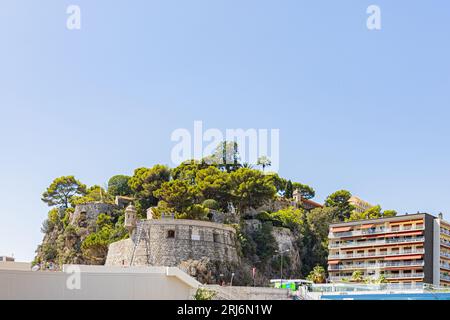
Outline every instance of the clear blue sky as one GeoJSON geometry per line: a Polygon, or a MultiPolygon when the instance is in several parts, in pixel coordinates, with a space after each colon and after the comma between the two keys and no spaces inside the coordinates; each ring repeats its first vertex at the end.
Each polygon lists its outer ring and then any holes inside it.
{"type": "Polygon", "coordinates": [[[202,120],[206,128],[279,128],[281,137],[280,175],[314,186],[319,202],[335,190],[345,188],[370,202],[401,213],[423,211],[436,214],[441,210],[450,220],[450,40],[450,4],[445,1],[384,1],[215,0],[113,1],[99,0],[43,1],[3,0],[0,4],[0,196],[0,255],[14,253],[18,260],[31,260],[42,237],[40,226],[49,210],[39,198],[54,177],[72,174],[87,184],[104,184],[111,175],[131,174],[134,168],[162,163],[170,164],[171,132],[178,128],[192,128],[194,120],[202,120]],[[366,27],[366,8],[372,4],[380,5],[382,15],[382,31],[369,31],[366,27]],[[70,3],[81,6],[82,28],[77,31],[66,30],[66,8],[70,3]]]}

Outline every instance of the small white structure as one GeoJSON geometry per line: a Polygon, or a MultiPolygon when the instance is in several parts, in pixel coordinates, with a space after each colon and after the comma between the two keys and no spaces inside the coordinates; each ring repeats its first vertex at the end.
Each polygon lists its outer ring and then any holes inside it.
{"type": "Polygon", "coordinates": [[[155,215],[153,209],[154,211],[154,207],[149,207],[151,208],[148,208],[146,212],[147,216],[147,220],[152,220],[154,216],[155,215]]]}
{"type": "Polygon", "coordinates": [[[31,264],[26,262],[16,262],[14,258],[5,256],[0,256],[0,270],[16,270],[29,271],[31,268],[31,264]]]}
{"type": "Polygon", "coordinates": [[[29,271],[0,269],[0,300],[18,299],[25,300],[29,299],[48,300],[69,300],[92,299],[102,300],[111,299],[120,299],[129,300],[134,299],[157,300],[188,300],[192,298],[200,283],[177,268],[165,267],[131,267],[127,268],[117,267],[70,265],[63,265],[63,271],[29,271]]]}

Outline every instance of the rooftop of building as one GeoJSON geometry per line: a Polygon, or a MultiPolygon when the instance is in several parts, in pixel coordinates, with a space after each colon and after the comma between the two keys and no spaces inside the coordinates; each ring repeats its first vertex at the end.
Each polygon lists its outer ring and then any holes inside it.
{"type": "Polygon", "coordinates": [[[342,222],[330,224],[330,227],[349,226],[354,226],[362,224],[368,224],[368,223],[372,224],[402,220],[408,219],[413,220],[422,217],[429,216],[433,218],[434,219],[438,219],[435,216],[428,213],[417,213],[413,214],[409,214],[399,215],[392,217],[385,217],[373,219],[368,219],[351,221],[347,222],[342,222]]]}
{"type": "Polygon", "coordinates": [[[322,208],[323,206],[323,205],[316,202],[312,200],[308,199],[302,199],[302,203],[305,203],[315,207],[319,207],[322,208]]]}
{"type": "Polygon", "coordinates": [[[6,261],[10,262],[14,262],[15,260],[15,258],[10,256],[8,256],[0,255],[0,262],[6,262],[6,261]]]}

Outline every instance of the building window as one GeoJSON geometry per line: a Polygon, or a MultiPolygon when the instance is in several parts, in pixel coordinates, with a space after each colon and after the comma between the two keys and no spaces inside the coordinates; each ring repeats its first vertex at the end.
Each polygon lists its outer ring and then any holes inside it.
{"type": "Polygon", "coordinates": [[[200,241],[201,239],[201,237],[199,233],[192,233],[191,236],[191,240],[196,241],[200,241]]]}
{"type": "Polygon", "coordinates": [[[167,238],[175,238],[175,230],[168,230],[167,234],[167,238]]]}
{"type": "Polygon", "coordinates": [[[215,242],[219,242],[219,237],[218,233],[213,233],[213,241],[215,242]]]}

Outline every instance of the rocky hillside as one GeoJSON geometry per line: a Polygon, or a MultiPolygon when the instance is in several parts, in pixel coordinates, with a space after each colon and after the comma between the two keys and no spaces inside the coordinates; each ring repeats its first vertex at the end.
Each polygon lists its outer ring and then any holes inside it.
{"type": "Polygon", "coordinates": [[[279,278],[282,264],[284,277],[304,278],[317,266],[326,267],[328,226],[330,222],[369,217],[373,219],[384,214],[378,206],[356,216],[348,200],[352,194],[342,190],[328,196],[324,208],[308,200],[315,196],[315,191],[309,186],[282,178],[277,174],[269,174],[238,162],[237,147],[224,144],[219,146],[213,155],[200,161],[187,161],[174,168],[156,164],[151,168],[137,168],[132,176],[116,175],[109,180],[107,189],[95,185],[89,188],[72,176],[57,177],[42,195],[42,199],[51,208],[42,226],[43,242],[37,249],[34,263],[44,266],[49,263],[60,265],[69,263],[84,264],[104,264],[109,244],[129,236],[123,225],[124,219],[124,206],[131,200],[138,211],[138,216],[143,218],[147,209],[153,207],[154,219],[163,214],[172,214],[178,219],[208,220],[232,225],[238,230],[239,244],[242,266],[211,265],[208,260],[183,262],[182,268],[193,270],[200,281],[218,283],[236,269],[236,283],[252,284],[252,267],[257,269],[255,282],[267,284],[268,279],[279,278]],[[222,157],[235,160],[230,164],[221,164],[222,157]]]}

